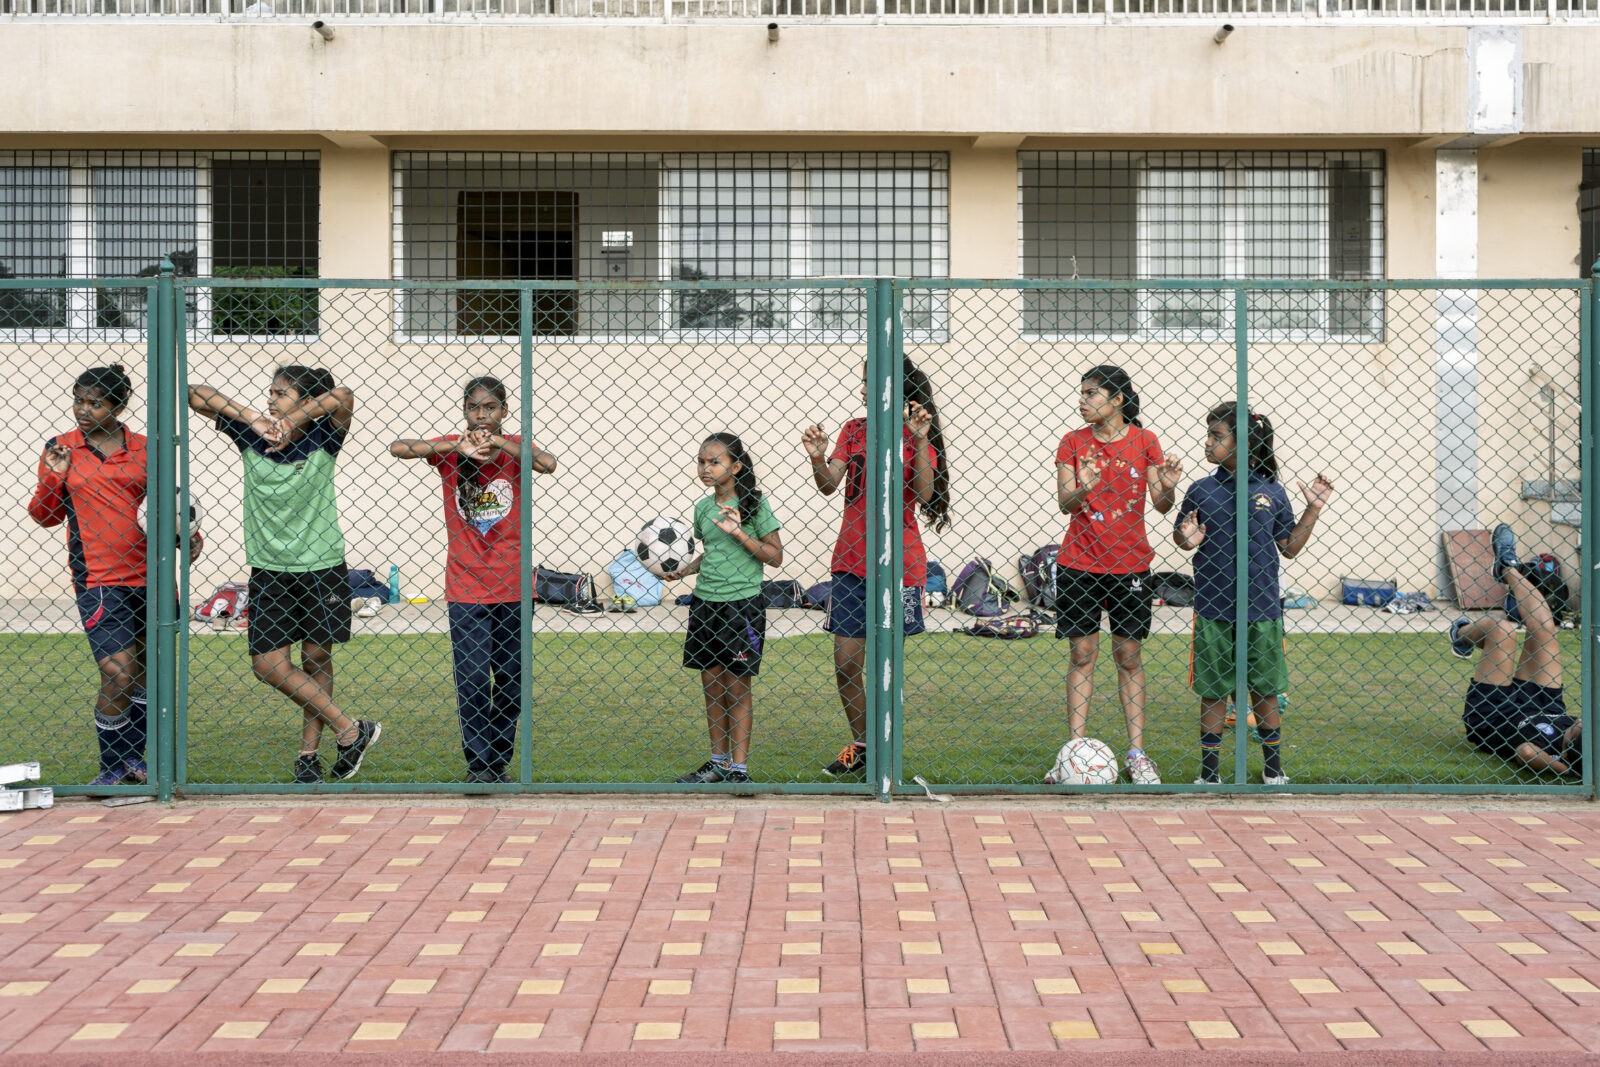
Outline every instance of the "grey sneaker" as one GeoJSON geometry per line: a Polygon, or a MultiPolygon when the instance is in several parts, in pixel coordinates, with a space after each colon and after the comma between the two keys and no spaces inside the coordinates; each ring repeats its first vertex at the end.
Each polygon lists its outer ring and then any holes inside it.
{"type": "Polygon", "coordinates": [[[1470,623],[1470,619],[1466,617],[1460,617],[1451,624],[1449,635],[1449,640],[1452,654],[1458,658],[1470,660],[1474,646],[1469,642],[1461,638],[1460,631],[1470,623]]]}
{"type": "Polygon", "coordinates": [[[1516,552],[1516,542],[1514,532],[1508,524],[1500,523],[1494,527],[1491,536],[1491,545],[1494,559],[1492,574],[1496,581],[1503,581],[1503,572],[1508,568],[1519,568],[1519,563],[1516,552]]]}
{"type": "Polygon", "coordinates": [[[1285,786],[1290,784],[1291,779],[1285,775],[1278,775],[1276,776],[1264,776],[1262,781],[1264,785],[1271,786],[1285,786]]]}
{"type": "Polygon", "coordinates": [[[1162,784],[1157,768],[1152,759],[1143,753],[1139,755],[1129,757],[1126,762],[1130,780],[1133,784],[1151,786],[1162,784]]]}
{"type": "Polygon", "coordinates": [[[678,784],[705,784],[722,782],[729,780],[730,771],[727,765],[712,761],[708,761],[695,770],[683,775],[674,780],[678,784]]]}

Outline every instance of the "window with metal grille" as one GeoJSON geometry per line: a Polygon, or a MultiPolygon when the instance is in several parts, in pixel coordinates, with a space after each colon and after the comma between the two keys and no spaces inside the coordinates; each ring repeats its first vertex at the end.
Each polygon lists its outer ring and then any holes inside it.
{"type": "MultiPolygon", "coordinates": [[[[948,159],[943,153],[616,153],[401,153],[394,155],[394,274],[399,278],[459,281],[742,281],[849,276],[943,277],[948,271],[948,159]]],[[[620,335],[682,331],[847,333],[861,330],[864,309],[858,294],[830,291],[715,289],[664,291],[574,288],[535,292],[534,332],[541,337],[620,335]]],[[[404,292],[399,326],[404,334],[466,340],[517,336],[516,294],[486,287],[412,290],[404,292]]],[[[911,311],[913,327],[931,328],[938,309],[923,297],[911,311]]]]}
{"type": "MultiPolygon", "coordinates": [[[[1104,152],[1039,151],[1019,153],[1019,210],[1022,275],[1029,278],[1136,280],[1185,279],[1223,280],[1256,279],[1375,281],[1384,277],[1384,171],[1381,151],[1212,152],[1208,151],[1104,152]]],[[[1038,335],[1204,340],[1232,331],[1232,295],[1227,292],[1175,289],[1027,290],[1023,304],[1024,329],[1038,335]]],[[[1381,328],[1381,293],[1358,290],[1312,292],[1271,290],[1250,293],[1250,329],[1284,338],[1370,340],[1381,328]]]]}
{"type": "Polygon", "coordinates": [[[1589,277],[1594,270],[1596,259],[1600,257],[1600,149],[1584,149],[1579,205],[1580,221],[1580,236],[1579,277],[1589,277]]]}
{"type": "MultiPolygon", "coordinates": [[[[165,257],[181,276],[272,278],[317,276],[319,165],[315,152],[0,151],[0,278],[119,278],[156,276],[165,257]]],[[[0,290],[0,331],[31,330],[68,331],[142,330],[146,303],[143,291],[107,289],[0,290]]],[[[314,290],[222,289],[189,307],[192,328],[224,335],[314,333],[317,325],[314,290]]]]}

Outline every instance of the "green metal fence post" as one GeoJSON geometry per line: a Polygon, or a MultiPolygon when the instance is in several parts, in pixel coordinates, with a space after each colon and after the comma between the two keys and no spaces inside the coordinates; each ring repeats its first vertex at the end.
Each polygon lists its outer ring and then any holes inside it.
{"type": "Polygon", "coordinates": [[[174,462],[177,485],[176,515],[175,526],[183,533],[176,538],[178,548],[177,567],[178,613],[175,622],[176,641],[172,668],[174,701],[172,740],[171,778],[174,791],[181,790],[187,784],[189,662],[189,643],[188,606],[190,602],[189,578],[191,565],[190,542],[187,535],[190,495],[187,389],[187,322],[176,312],[187,305],[183,289],[177,289],[174,308],[177,327],[172,336],[173,368],[172,387],[161,394],[162,402],[171,405],[172,449],[159,455],[174,462]]]}
{"type": "Polygon", "coordinates": [[[904,722],[903,715],[904,679],[904,613],[902,600],[904,536],[901,531],[904,491],[903,425],[904,397],[903,365],[905,360],[904,335],[905,290],[899,285],[879,280],[881,298],[886,299],[885,313],[890,329],[887,356],[890,372],[889,411],[890,461],[886,465],[886,484],[894,532],[885,545],[892,582],[885,600],[885,609],[892,623],[888,630],[887,669],[884,674],[886,726],[883,732],[888,760],[884,768],[890,791],[903,783],[904,722]]]}
{"type": "MultiPolygon", "coordinates": [[[[1597,444],[1595,419],[1600,409],[1600,295],[1600,260],[1593,264],[1586,288],[1580,294],[1580,498],[1581,620],[1583,626],[1580,659],[1583,722],[1593,727],[1599,702],[1596,692],[1596,643],[1600,641],[1600,621],[1597,616],[1600,576],[1595,569],[1600,563],[1600,472],[1600,448],[1597,444]]],[[[1580,735],[1584,762],[1582,784],[1591,799],[1596,793],[1596,730],[1587,727],[1580,735]]]]}
{"type": "Polygon", "coordinates": [[[1234,288],[1234,340],[1236,365],[1235,466],[1234,479],[1235,501],[1235,636],[1234,645],[1235,707],[1234,784],[1247,785],[1250,696],[1247,676],[1249,600],[1249,533],[1248,488],[1250,445],[1248,409],[1248,293],[1242,285],[1234,288]]]}
{"type": "Polygon", "coordinates": [[[866,476],[867,512],[866,533],[868,621],[864,665],[867,724],[867,767],[873,790],[884,803],[892,799],[894,767],[895,721],[891,706],[898,693],[899,675],[894,649],[901,622],[898,607],[902,548],[899,527],[902,473],[899,455],[901,381],[893,356],[890,282],[878,278],[866,289],[867,331],[867,453],[866,476]]]}
{"type": "Polygon", "coordinates": [[[533,781],[532,730],[533,612],[532,511],[530,500],[532,469],[532,430],[529,421],[532,411],[533,292],[525,285],[519,291],[520,385],[521,397],[518,495],[520,536],[522,549],[519,565],[520,595],[520,654],[522,664],[519,703],[521,750],[518,779],[525,788],[533,781]]]}
{"type": "Polygon", "coordinates": [[[148,585],[157,592],[149,598],[155,614],[155,639],[147,643],[146,684],[152,710],[156,713],[157,792],[163,802],[172,799],[175,760],[177,588],[176,577],[176,422],[174,404],[176,393],[176,341],[178,329],[175,270],[170,260],[163,258],[154,290],[154,315],[146,317],[153,365],[149,374],[154,464],[146,494],[155,500],[147,515],[151,563],[148,585]],[[151,694],[150,681],[156,682],[151,694]]]}

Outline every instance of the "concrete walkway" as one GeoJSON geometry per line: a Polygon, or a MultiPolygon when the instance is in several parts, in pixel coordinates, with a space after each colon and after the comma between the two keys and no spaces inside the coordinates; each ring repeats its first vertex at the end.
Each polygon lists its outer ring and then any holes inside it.
{"type": "Polygon", "coordinates": [[[83,800],[0,818],[0,1058],[187,1063],[196,1052],[270,1053],[435,1052],[1130,1051],[1502,1053],[1523,1063],[1600,1050],[1600,812],[1591,806],[1430,798],[1426,804],[1305,801],[1180,804],[960,801],[950,806],[813,799],[739,801],[541,798],[463,801],[409,799],[387,802],[216,802],[108,808],[83,800]]]}

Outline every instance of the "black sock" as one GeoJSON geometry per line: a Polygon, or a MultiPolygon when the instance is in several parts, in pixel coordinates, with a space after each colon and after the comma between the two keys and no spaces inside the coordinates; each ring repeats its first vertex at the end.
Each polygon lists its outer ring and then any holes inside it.
{"type": "Polygon", "coordinates": [[[1280,747],[1280,731],[1275,729],[1257,728],[1261,741],[1264,761],[1263,768],[1263,776],[1269,778],[1282,776],[1279,747],[1280,747]]]}
{"type": "Polygon", "coordinates": [[[1207,781],[1219,780],[1220,749],[1222,742],[1221,734],[1215,733],[1201,733],[1201,778],[1207,781]]]}

